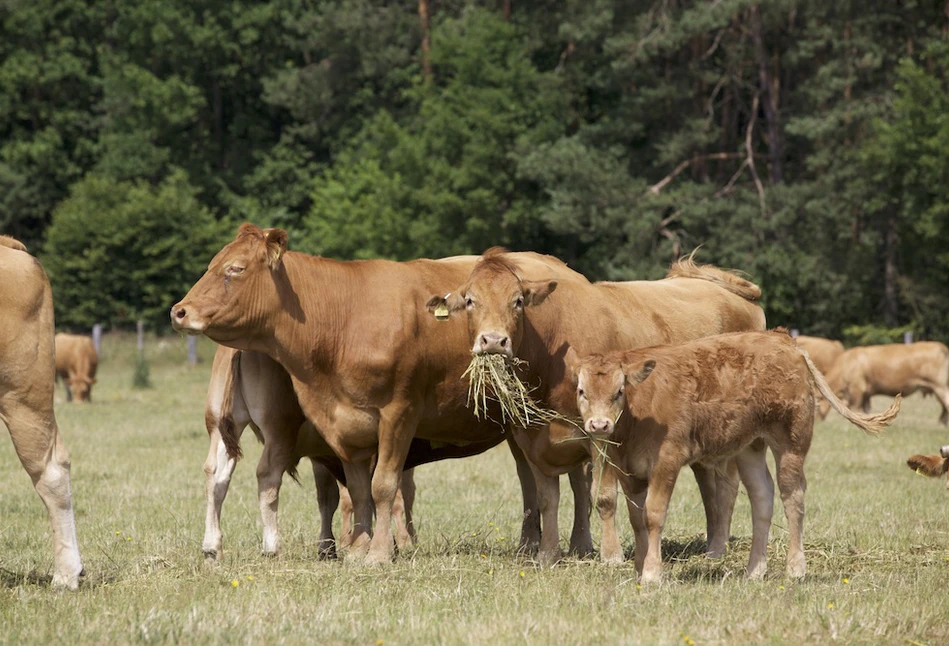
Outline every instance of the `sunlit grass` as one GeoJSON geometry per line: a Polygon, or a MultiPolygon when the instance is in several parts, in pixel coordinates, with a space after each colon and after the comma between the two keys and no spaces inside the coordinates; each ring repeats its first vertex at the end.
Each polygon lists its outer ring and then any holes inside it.
{"type": "MultiPolygon", "coordinates": [[[[818,425],[807,465],[806,580],[794,583],[783,576],[787,532],[780,502],[776,502],[767,578],[755,583],[742,578],[750,546],[750,511],[743,492],[736,509],[731,550],[724,560],[710,561],[702,556],[704,519],[694,480],[686,473],[679,479],[664,534],[665,582],[659,588],[639,587],[631,564],[613,568],[571,558],[548,570],[516,556],[521,504],[512,460],[503,446],[476,458],[425,466],[417,469],[419,548],[378,569],[318,560],[316,505],[309,476],[301,487],[288,480],[281,494],[282,556],[262,558],[254,465],[260,451],[249,432],[223,513],[224,558],[208,565],[200,553],[204,522],[204,460],[208,446],[202,411],[213,346],[202,341],[200,366],[185,365],[185,340],[175,337],[148,344],[153,389],[137,391],[131,387],[136,355],[134,337],[107,337],[92,406],[67,405],[58,391],[57,415],[71,454],[79,536],[88,577],[78,594],[54,592],[40,582],[53,563],[48,526],[41,504],[7,441],[0,446],[0,633],[5,642],[161,643],[166,642],[416,643],[749,643],[823,643],[833,640],[862,643],[946,643],[949,600],[944,590],[949,568],[949,493],[942,482],[917,476],[903,464],[908,454],[934,452],[947,441],[934,400],[909,397],[897,422],[879,438],[869,438],[837,417],[818,425]]],[[[562,527],[569,529],[573,511],[563,486],[562,527]]],[[[632,536],[624,516],[619,524],[629,556],[632,536]]]]}

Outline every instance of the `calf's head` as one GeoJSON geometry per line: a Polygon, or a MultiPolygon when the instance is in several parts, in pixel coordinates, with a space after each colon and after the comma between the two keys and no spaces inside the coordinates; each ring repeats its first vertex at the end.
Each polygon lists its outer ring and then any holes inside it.
{"type": "Polygon", "coordinates": [[[620,355],[592,355],[581,360],[571,347],[565,357],[568,372],[572,375],[576,389],[577,405],[582,419],[585,432],[590,436],[602,438],[610,436],[613,432],[616,424],[626,408],[628,388],[634,388],[651,375],[656,363],[653,359],[639,358],[629,363],[623,362],[620,355]]]}
{"type": "Polygon", "coordinates": [[[174,329],[190,334],[204,334],[215,341],[226,342],[252,335],[260,330],[260,326],[266,321],[272,320],[272,315],[280,306],[277,284],[283,271],[282,260],[287,244],[287,232],[281,229],[263,229],[246,222],[239,229],[235,240],[223,248],[211,261],[206,272],[191,289],[184,299],[171,308],[171,321],[174,329]]]}
{"type": "Polygon", "coordinates": [[[434,296],[427,303],[427,308],[439,318],[444,318],[465,310],[467,317],[469,338],[472,354],[502,354],[512,359],[518,351],[523,337],[525,308],[542,304],[557,287],[557,282],[552,280],[533,281],[522,279],[515,264],[507,256],[505,250],[498,248],[491,248],[480,258],[464,286],[445,296],[434,296]]]}

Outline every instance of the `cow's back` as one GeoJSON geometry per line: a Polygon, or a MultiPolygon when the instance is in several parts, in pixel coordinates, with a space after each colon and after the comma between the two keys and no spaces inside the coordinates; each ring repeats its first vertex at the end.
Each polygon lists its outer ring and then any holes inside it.
{"type": "Polygon", "coordinates": [[[918,342],[910,344],[895,344],[863,347],[863,356],[869,389],[874,394],[883,394],[893,396],[899,393],[907,394],[920,387],[930,383],[945,386],[949,381],[949,348],[938,342],[918,342]]]}

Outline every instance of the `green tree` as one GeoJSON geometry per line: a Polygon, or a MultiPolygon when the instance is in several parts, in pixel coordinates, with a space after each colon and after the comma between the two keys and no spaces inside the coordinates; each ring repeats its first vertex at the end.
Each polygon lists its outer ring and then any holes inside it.
{"type": "Polygon", "coordinates": [[[197,195],[182,173],[176,173],[155,187],[141,181],[123,182],[92,174],[74,186],[68,199],[57,207],[47,234],[47,244],[42,258],[53,287],[57,324],[66,327],[90,328],[95,322],[111,327],[131,325],[141,317],[157,330],[167,329],[170,306],[183,296],[205,269],[209,260],[229,238],[232,227],[216,220],[198,200],[197,195]]]}

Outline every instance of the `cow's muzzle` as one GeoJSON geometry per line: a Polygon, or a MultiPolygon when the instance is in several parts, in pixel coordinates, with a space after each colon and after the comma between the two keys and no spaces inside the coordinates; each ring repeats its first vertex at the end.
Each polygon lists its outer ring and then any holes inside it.
{"type": "Polygon", "coordinates": [[[509,335],[491,332],[478,335],[471,351],[475,354],[502,354],[509,358],[513,358],[513,350],[509,335]]]}
{"type": "Polygon", "coordinates": [[[194,308],[187,305],[182,301],[171,308],[171,323],[173,328],[177,331],[189,334],[198,335],[204,332],[207,327],[207,323],[201,317],[196,315],[194,308]]]}
{"type": "Polygon", "coordinates": [[[605,418],[592,418],[586,422],[585,427],[586,432],[591,436],[602,437],[608,436],[613,432],[614,424],[612,420],[605,418]]]}

